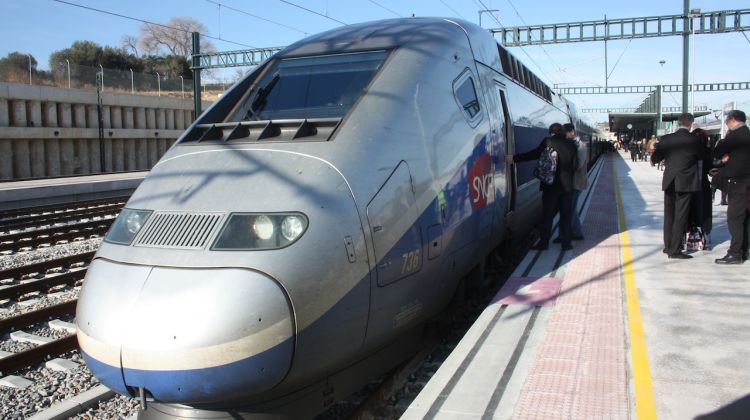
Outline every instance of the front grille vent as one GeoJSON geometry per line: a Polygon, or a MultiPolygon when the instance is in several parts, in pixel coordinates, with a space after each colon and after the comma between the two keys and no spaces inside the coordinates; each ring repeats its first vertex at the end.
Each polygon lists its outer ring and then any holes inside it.
{"type": "Polygon", "coordinates": [[[213,232],[218,225],[222,214],[210,213],[189,213],[159,212],[154,214],[142,233],[135,242],[135,246],[190,249],[200,249],[205,247],[213,232]]]}

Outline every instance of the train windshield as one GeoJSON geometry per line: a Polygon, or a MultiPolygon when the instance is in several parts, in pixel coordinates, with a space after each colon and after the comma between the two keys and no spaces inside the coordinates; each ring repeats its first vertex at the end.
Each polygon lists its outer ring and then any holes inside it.
{"type": "Polygon", "coordinates": [[[363,93],[387,56],[387,51],[369,52],[282,59],[274,62],[263,75],[245,101],[231,119],[237,121],[343,117],[363,93]]]}

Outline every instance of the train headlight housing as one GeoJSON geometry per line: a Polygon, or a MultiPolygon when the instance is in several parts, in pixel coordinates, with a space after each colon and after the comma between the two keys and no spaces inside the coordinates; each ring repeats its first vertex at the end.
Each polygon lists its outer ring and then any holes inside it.
{"type": "Polygon", "coordinates": [[[105,237],[105,241],[120,244],[129,245],[143,226],[153,211],[145,210],[123,209],[115,221],[105,237]]]}
{"type": "Polygon", "coordinates": [[[269,214],[233,213],[226,221],[212,247],[213,250],[264,250],[284,248],[297,241],[307,229],[308,223],[306,216],[300,213],[277,213],[269,214]]]}

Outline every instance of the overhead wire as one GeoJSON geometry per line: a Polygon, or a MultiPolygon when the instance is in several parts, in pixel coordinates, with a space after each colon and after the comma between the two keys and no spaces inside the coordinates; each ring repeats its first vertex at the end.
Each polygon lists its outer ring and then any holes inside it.
{"type": "Polygon", "coordinates": [[[624,54],[627,50],[629,46],[633,39],[634,38],[630,38],[630,39],[624,50],[622,52],[618,58],[610,73],[607,75],[607,79],[609,79],[613,73],[620,61],[624,54]]]}
{"type": "MultiPolygon", "coordinates": [[[[560,71],[561,67],[549,53],[543,45],[538,45],[542,50],[546,56],[550,59],[553,65],[560,71]]],[[[511,7],[515,12],[517,16],[526,26],[530,26],[520,14],[519,12],[511,0],[507,0],[507,1],[511,7]]]]}
{"type": "Polygon", "coordinates": [[[305,35],[309,35],[309,33],[294,27],[269,19],[262,17],[246,11],[225,4],[214,0],[205,0],[205,1],[230,10],[261,20],[270,23],[301,33],[305,35]]]}
{"type": "Polygon", "coordinates": [[[371,3],[399,17],[403,17],[404,16],[387,7],[381,4],[374,0],[367,0],[371,3]]]}
{"type": "Polygon", "coordinates": [[[439,0],[440,2],[454,13],[463,19],[467,19],[464,16],[448,4],[443,0],[439,0]]]}
{"type": "MultiPolygon", "coordinates": [[[[544,70],[522,46],[518,46],[521,50],[539,70],[542,74],[546,76],[550,81],[554,83],[556,81],[552,77],[547,74],[544,70]]],[[[500,27],[500,28],[504,28],[497,17],[491,13],[489,13],[490,15],[496,22],[500,27]]],[[[489,10],[482,0],[475,0],[475,4],[478,1],[483,9],[484,10],[489,10]]]]}
{"type": "Polygon", "coordinates": [[[307,8],[289,1],[285,0],[278,0],[281,2],[294,7],[304,10],[308,12],[322,17],[336,22],[344,25],[348,25],[348,24],[344,22],[326,15],[307,8]]]}
{"type": "MultiPolygon", "coordinates": [[[[154,22],[121,14],[74,3],[63,0],[52,0],[59,3],[97,12],[122,18],[147,24],[187,33],[191,33],[191,31],[154,22]]],[[[219,37],[212,36],[204,33],[200,33],[201,36],[207,38],[241,46],[253,49],[258,48],[251,45],[229,40],[219,37]]]]}

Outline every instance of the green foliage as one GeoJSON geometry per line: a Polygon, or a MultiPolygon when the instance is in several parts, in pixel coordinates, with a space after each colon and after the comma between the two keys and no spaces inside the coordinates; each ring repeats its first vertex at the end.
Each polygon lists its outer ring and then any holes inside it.
{"type": "Polygon", "coordinates": [[[34,57],[17,51],[9,53],[5,58],[0,59],[0,80],[21,83],[28,83],[29,71],[29,61],[31,61],[31,69],[32,75],[36,75],[40,73],[37,69],[37,61],[34,57]]]}
{"type": "Polygon", "coordinates": [[[168,55],[170,56],[149,56],[143,57],[145,67],[144,72],[152,74],[158,72],[163,77],[173,79],[177,79],[181,75],[184,77],[188,78],[192,76],[189,61],[183,56],[168,55]]]}
{"type": "Polygon", "coordinates": [[[142,72],[144,68],[143,60],[128,52],[123,48],[115,48],[108,46],[102,47],[94,42],[90,41],[76,41],[68,48],[54,52],[50,55],[49,64],[51,69],[62,72],[66,71],[66,58],[72,64],[91,67],[103,66],[104,68],[113,69],[126,70],[131,69],[136,72],[142,72]]]}

